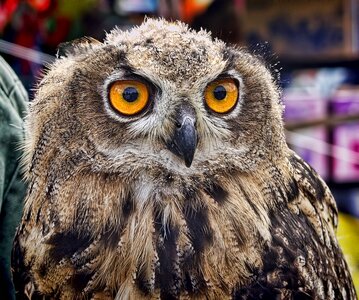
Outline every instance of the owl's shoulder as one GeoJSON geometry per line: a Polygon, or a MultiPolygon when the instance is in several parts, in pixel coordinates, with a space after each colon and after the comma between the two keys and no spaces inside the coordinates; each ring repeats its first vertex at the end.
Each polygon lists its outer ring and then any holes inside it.
{"type": "Polygon", "coordinates": [[[332,232],[333,237],[335,237],[335,231],[338,224],[338,213],[335,200],[331,192],[326,184],[318,173],[308,164],[301,158],[293,152],[288,158],[291,171],[291,176],[298,186],[299,194],[297,199],[293,199],[293,204],[297,205],[307,216],[316,215],[320,220],[321,225],[329,228],[332,232]]]}
{"type": "Polygon", "coordinates": [[[328,187],[315,170],[294,153],[290,152],[284,172],[286,177],[282,195],[286,201],[278,201],[276,206],[269,212],[271,239],[263,253],[263,269],[258,273],[254,286],[246,287],[241,291],[257,298],[270,297],[279,292],[284,298],[289,297],[308,299],[316,298],[321,299],[355,299],[355,294],[348,269],[342,253],[339,247],[336,236],[337,220],[337,209],[335,201],[328,187]]]}
{"type": "Polygon", "coordinates": [[[274,191],[271,195],[274,205],[268,212],[271,239],[263,245],[262,260],[263,265],[258,269],[251,269],[253,280],[247,285],[242,286],[235,291],[234,299],[272,299],[276,298],[287,299],[355,299],[355,293],[347,266],[337,242],[335,231],[337,224],[337,210],[334,198],[325,183],[312,168],[293,152],[290,152],[285,160],[288,164],[274,166],[270,172],[272,177],[268,183],[274,191]]]}

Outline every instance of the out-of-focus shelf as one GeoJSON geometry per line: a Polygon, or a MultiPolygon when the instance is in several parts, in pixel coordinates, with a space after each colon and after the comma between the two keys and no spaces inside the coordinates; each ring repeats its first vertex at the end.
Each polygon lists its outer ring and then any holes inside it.
{"type": "Polygon", "coordinates": [[[326,182],[331,189],[342,190],[355,189],[359,189],[359,183],[358,181],[344,182],[337,182],[330,180],[326,180],[326,182]]]}
{"type": "Polygon", "coordinates": [[[290,71],[298,69],[324,68],[338,67],[355,68],[359,67],[359,54],[352,55],[328,56],[310,56],[303,58],[297,58],[282,56],[279,59],[281,65],[284,69],[284,71],[290,71]]]}
{"type": "MultiPolygon", "coordinates": [[[[359,66],[359,53],[355,55],[336,55],[310,56],[300,59],[301,58],[287,57],[283,56],[279,57],[281,71],[290,73],[307,69],[332,68],[347,68],[350,74],[358,74],[359,66]]],[[[359,114],[351,112],[349,115],[331,115],[321,118],[298,122],[286,122],[285,126],[287,130],[291,131],[293,130],[313,128],[319,126],[324,126],[328,129],[327,133],[328,143],[333,144],[333,131],[336,126],[346,123],[359,122],[359,114]]],[[[335,181],[334,166],[334,159],[327,156],[327,162],[329,170],[326,181],[330,188],[338,193],[352,193],[353,190],[359,190],[359,181],[355,179],[347,181],[335,181]]],[[[355,81],[357,83],[357,77],[353,77],[355,81]]],[[[330,157],[333,153],[329,152],[330,157]]],[[[334,148],[330,148],[332,152],[334,148]]]]}
{"type": "Polygon", "coordinates": [[[295,122],[287,122],[286,121],[285,126],[287,130],[294,130],[308,128],[319,126],[333,127],[338,125],[340,124],[352,122],[358,122],[359,120],[359,114],[351,114],[353,115],[335,116],[329,116],[326,118],[318,119],[314,119],[309,121],[295,122]]]}

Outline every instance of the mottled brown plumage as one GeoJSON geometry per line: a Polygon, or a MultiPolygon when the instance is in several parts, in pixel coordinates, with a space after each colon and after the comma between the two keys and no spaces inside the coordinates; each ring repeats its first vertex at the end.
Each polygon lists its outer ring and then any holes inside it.
{"type": "Polygon", "coordinates": [[[182,24],[149,19],[142,25],[127,32],[113,30],[103,44],[87,38],[65,48],[65,55],[56,60],[40,84],[27,121],[26,155],[24,159],[29,187],[22,221],[15,240],[13,259],[14,278],[19,297],[27,295],[64,299],[355,299],[355,293],[348,269],[336,239],[337,213],[335,202],[326,185],[314,171],[287,147],[283,133],[282,110],[278,89],[262,61],[243,50],[228,46],[221,41],[212,39],[208,33],[192,31],[182,24]],[[150,103],[142,113],[132,117],[120,115],[108,104],[108,88],[112,81],[134,78],[145,81],[150,88],[150,103]],[[213,113],[204,103],[204,91],[207,85],[218,77],[235,79],[239,87],[239,99],[234,109],[225,114],[213,113]],[[198,141],[191,167],[186,167],[182,156],[174,153],[171,142],[178,122],[185,115],[193,116],[198,141]]]}

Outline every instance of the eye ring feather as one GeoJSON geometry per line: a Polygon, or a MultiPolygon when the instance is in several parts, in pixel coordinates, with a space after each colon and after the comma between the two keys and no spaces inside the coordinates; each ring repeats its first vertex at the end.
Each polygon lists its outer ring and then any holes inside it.
{"type": "Polygon", "coordinates": [[[109,89],[109,102],[114,110],[123,115],[128,116],[133,116],[138,114],[144,110],[148,106],[149,100],[149,90],[147,85],[137,80],[119,80],[112,83],[109,89]]]}
{"type": "Polygon", "coordinates": [[[224,114],[228,113],[234,109],[238,101],[239,94],[238,85],[234,79],[230,78],[226,78],[222,79],[218,79],[210,83],[206,88],[204,94],[205,101],[206,107],[218,114],[224,114]]]}

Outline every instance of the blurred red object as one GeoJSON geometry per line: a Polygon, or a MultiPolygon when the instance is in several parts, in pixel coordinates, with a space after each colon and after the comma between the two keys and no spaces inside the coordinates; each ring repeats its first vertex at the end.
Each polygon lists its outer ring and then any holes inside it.
{"type": "Polygon", "coordinates": [[[50,6],[51,2],[51,0],[28,0],[28,3],[36,10],[40,12],[46,11],[50,6]]]}
{"type": "Polygon", "coordinates": [[[5,0],[5,2],[4,3],[0,5],[0,31],[2,31],[7,23],[11,18],[12,15],[16,9],[19,3],[19,0],[5,0]]]}
{"type": "Polygon", "coordinates": [[[185,0],[183,1],[182,12],[182,19],[187,22],[192,22],[193,18],[200,14],[204,12],[211,3],[214,0],[194,0],[196,1],[190,0],[185,0]]]}

